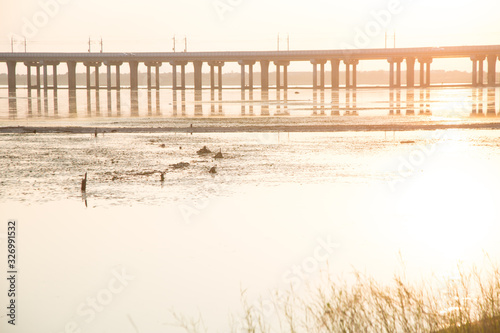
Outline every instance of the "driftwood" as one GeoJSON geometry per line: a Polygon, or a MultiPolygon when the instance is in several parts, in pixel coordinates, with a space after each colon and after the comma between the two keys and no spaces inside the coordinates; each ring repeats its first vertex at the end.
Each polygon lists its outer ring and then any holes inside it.
{"type": "Polygon", "coordinates": [[[187,162],[180,162],[178,163],[170,165],[175,169],[180,169],[188,167],[190,164],[187,162]]]}
{"type": "Polygon", "coordinates": [[[208,146],[204,146],[203,148],[197,151],[198,156],[199,155],[203,155],[210,154],[213,152],[209,151],[211,150],[206,147],[208,146]]]}

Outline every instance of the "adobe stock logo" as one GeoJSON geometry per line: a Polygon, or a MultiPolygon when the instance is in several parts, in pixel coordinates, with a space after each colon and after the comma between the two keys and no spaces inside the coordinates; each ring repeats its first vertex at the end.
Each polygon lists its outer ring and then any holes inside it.
{"type": "Polygon", "coordinates": [[[227,12],[232,12],[239,6],[243,3],[243,0],[215,0],[212,4],[221,21],[225,20],[227,12]]]}
{"type": "Polygon", "coordinates": [[[114,269],[112,272],[113,277],[109,279],[105,287],[99,290],[91,296],[86,297],[85,301],[80,303],[76,310],[76,317],[65,323],[64,328],[57,333],[80,333],[85,331],[86,326],[97,318],[98,314],[103,312],[115,299],[118,295],[125,291],[131,281],[135,280],[135,276],[128,274],[124,268],[114,269]]]}
{"type": "MultiPolygon", "coordinates": [[[[382,34],[391,23],[392,23],[394,16],[402,13],[404,9],[403,4],[401,0],[389,0],[385,9],[377,10],[371,10],[370,15],[371,19],[367,22],[365,24],[363,28],[357,27],[354,28],[354,32],[353,45],[343,42],[340,44],[340,48],[345,50],[367,48],[373,39],[382,34]]],[[[409,0],[405,2],[410,2],[413,0],[409,0]]]]}
{"type": "Polygon", "coordinates": [[[60,11],[61,7],[67,4],[73,0],[38,0],[39,9],[30,18],[24,17],[22,19],[22,25],[20,31],[22,35],[18,35],[14,33],[9,37],[9,39],[12,37],[20,40],[26,38],[33,38],[39,33],[40,29],[44,28],[49,24],[50,20],[57,16],[60,11]]]}

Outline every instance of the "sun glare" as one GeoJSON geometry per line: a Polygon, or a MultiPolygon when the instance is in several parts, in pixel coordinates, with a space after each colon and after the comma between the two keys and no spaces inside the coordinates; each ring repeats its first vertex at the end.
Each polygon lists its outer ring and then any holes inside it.
{"type": "MultiPolygon", "coordinates": [[[[476,169],[473,160],[468,164],[451,161],[430,161],[420,175],[411,181],[404,195],[400,197],[399,206],[406,217],[406,227],[414,241],[419,242],[428,249],[451,260],[457,260],[468,251],[475,248],[481,248],[482,240],[488,233],[488,228],[492,223],[493,216],[489,185],[487,175],[476,169]]],[[[463,145],[463,143],[453,141],[445,149],[452,152],[454,144],[463,145]]]]}

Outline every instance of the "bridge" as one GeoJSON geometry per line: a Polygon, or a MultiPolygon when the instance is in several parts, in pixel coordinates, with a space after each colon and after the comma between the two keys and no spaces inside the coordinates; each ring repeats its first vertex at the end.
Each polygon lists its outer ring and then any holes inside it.
{"type": "Polygon", "coordinates": [[[415,67],[417,60],[420,66],[418,83],[422,87],[430,87],[431,65],[434,58],[466,58],[472,61],[472,86],[496,86],[496,65],[500,55],[500,45],[482,45],[480,46],[463,46],[375,49],[331,50],[225,52],[139,53],[0,53],[0,62],[6,62],[8,71],[8,85],[9,91],[17,90],[16,77],[16,66],[23,63],[27,69],[27,89],[57,89],[57,68],[62,63],[67,63],[68,89],[72,90],[76,89],[76,65],[81,62],[86,68],[86,83],[88,89],[99,89],[99,68],[104,64],[107,71],[107,89],[121,89],[120,68],[124,63],[128,63],[130,74],[130,89],[138,89],[138,67],[141,62],[147,67],[147,89],[160,89],[159,69],[164,63],[172,66],[172,89],[186,89],[186,65],[192,64],[194,71],[194,90],[202,90],[202,71],[204,63],[210,67],[210,89],[222,89],[222,69],[225,63],[238,63],[241,67],[241,89],[254,89],[254,65],[260,63],[260,88],[264,90],[271,88],[269,82],[269,70],[271,63],[276,67],[276,89],[288,88],[288,67],[291,62],[309,62],[312,66],[312,88],[325,88],[325,66],[329,64],[331,76],[331,89],[357,88],[357,66],[360,61],[373,60],[387,60],[389,67],[389,87],[394,88],[402,87],[402,62],[406,67],[406,87],[416,86],[415,67]],[[341,87],[339,83],[341,65],[345,66],[345,86],[341,87]],[[96,72],[94,86],[90,80],[92,67],[96,72]],[[48,81],[48,70],[52,66],[52,86],[48,81]],[[32,83],[32,68],[35,68],[36,84],[32,83]],[[484,64],[487,60],[487,79],[484,78],[484,64]],[[152,68],[156,69],[155,82],[152,82],[152,68]],[[178,80],[178,69],[180,69],[180,84],[178,80]],[[115,79],[113,83],[112,77],[114,73],[115,79]]]}

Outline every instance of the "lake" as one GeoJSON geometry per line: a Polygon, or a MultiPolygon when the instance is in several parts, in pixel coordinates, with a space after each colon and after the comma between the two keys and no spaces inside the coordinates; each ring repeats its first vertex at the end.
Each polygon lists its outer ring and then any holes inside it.
{"type": "MultiPolygon", "coordinates": [[[[48,128],[52,131],[5,131],[0,133],[0,221],[0,246],[5,249],[8,218],[18,220],[19,332],[119,332],[183,332],[174,326],[172,311],[196,318],[200,313],[210,331],[228,331],[228,316],[233,313],[238,323],[242,289],[251,303],[269,299],[274,292],[293,286],[298,294],[308,293],[308,286],[320,281],[322,271],[339,280],[352,281],[355,269],[367,273],[382,281],[390,281],[403,259],[408,277],[416,280],[436,275],[448,280],[457,274],[457,262],[481,265],[485,254],[499,258],[500,182],[500,136],[497,130],[473,128],[478,124],[497,124],[500,112],[500,88],[443,87],[426,89],[394,90],[367,87],[353,91],[338,91],[291,88],[287,92],[271,90],[242,93],[236,89],[203,92],[162,90],[116,91],[20,91],[10,97],[6,89],[0,89],[0,128],[48,128]],[[294,131],[246,131],[189,133],[189,126],[219,128],[241,126],[294,126],[294,131]],[[353,130],[301,131],[300,127],[325,125],[345,125],[353,130]],[[404,130],[406,125],[446,125],[443,129],[404,130]],[[394,131],[359,130],[359,126],[390,125],[394,131]],[[71,126],[98,129],[98,134],[63,130],[71,126]],[[87,193],[81,194],[81,179],[87,173],[87,193]],[[133,131],[137,128],[169,128],[169,131],[133,131]],[[204,145],[213,151],[210,155],[196,154],[204,145]],[[102,134],[102,127],[117,129],[102,134]],[[224,159],[212,158],[220,150],[224,159]],[[215,165],[217,174],[208,173],[215,165]]],[[[277,320],[272,313],[268,314],[269,323],[277,320]]],[[[5,259],[0,265],[7,272],[5,259]]],[[[2,320],[0,331],[8,325],[2,320]]]]}

